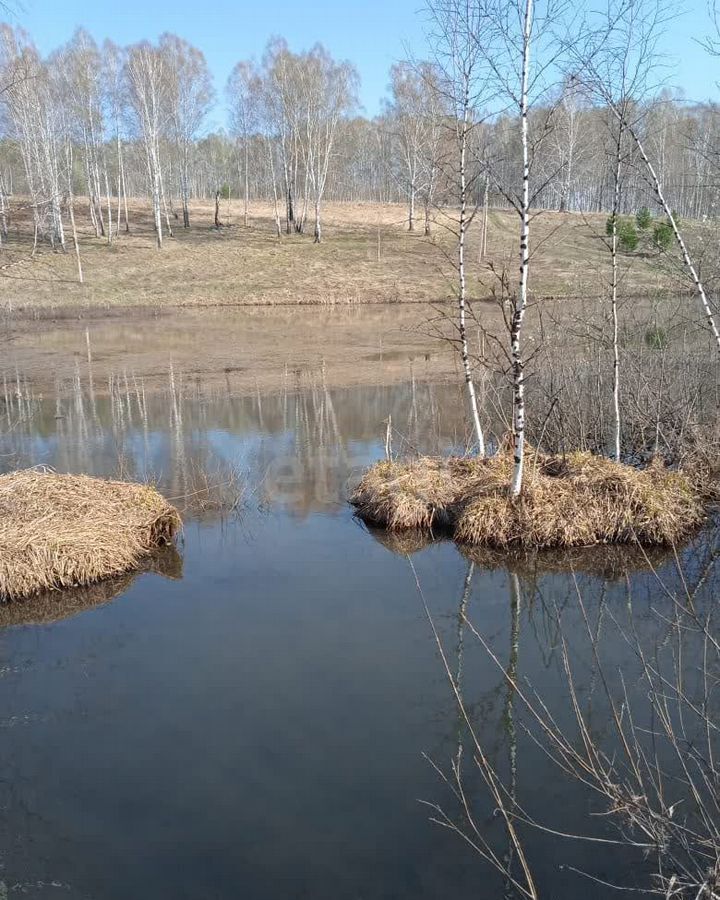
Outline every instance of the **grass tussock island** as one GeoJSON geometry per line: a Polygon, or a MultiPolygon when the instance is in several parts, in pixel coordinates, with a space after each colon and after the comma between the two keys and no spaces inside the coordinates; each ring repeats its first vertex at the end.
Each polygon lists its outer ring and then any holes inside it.
{"type": "Polygon", "coordinates": [[[405,462],[382,461],[368,470],[349,499],[365,522],[396,532],[432,531],[449,535],[460,544],[496,548],[565,548],[607,544],[671,545],[677,543],[705,520],[706,497],[694,478],[683,472],[669,469],[657,460],[643,470],[581,451],[558,457],[527,450],[525,480],[521,496],[513,502],[508,489],[512,468],[512,454],[505,449],[488,458],[443,458],[423,457],[405,462]]]}
{"type": "Polygon", "coordinates": [[[107,480],[81,475],[58,474],[40,469],[29,469],[0,476],[0,599],[17,600],[47,591],[91,584],[138,569],[156,548],[171,544],[181,525],[179,514],[154,488],[146,485],[107,480]]]}

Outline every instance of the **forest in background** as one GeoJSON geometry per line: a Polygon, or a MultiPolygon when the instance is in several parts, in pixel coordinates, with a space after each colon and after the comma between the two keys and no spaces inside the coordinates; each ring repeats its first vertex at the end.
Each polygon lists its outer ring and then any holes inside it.
{"type": "MultiPolygon", "coordinates": [[[[151,201],[158,246],[177,222],[190,227],[190,200],[239,198],[247,209],[253,199],[273,202],[276,231],[313,231],[320,240],[323,201],[406,203],[408,228],[429,230],[437,209],[457,204],[457,111],[444,82],[448,75],[435,61],[405,62],[392,67],[382,113],[372,119],[361,116],[357,99],[358,75],[352,63],[335,60],[322,45],[294,54],[283,39],[271,39],[258,62],[238,61],[224,89],[230,129],[209,133],[207,120],[217,98],[203,52],[175,35],[165,34],[156,42],[120,47],[108,40],[99,45],[81,28],[70,41],[44,59],[23,31],[4,24],[0,37],[0,232],[7,237],[10,197],[26,196],[38,238],[64,246],[76,195],[89,197],[88,213],[96,236],[112,240],[113,234],[129,228],[127,198],[144,198],[151,201]]],[[[533,207],[587,213],[613,210],[614,114],[608,103],[566,71],[538,96],[527,116],[533,147],[533,207]]],[[[708,219],[717,215],[720,126],[715,103],[689,103],[654,76],[631,88],[625,100],[672,208],[685,218],[708,219]]],[[[517,114],[499,105],[487,91],[471,103],[466,172],[468,202],[506,208],[519,191],[522,167],[517,114]]],[[[633,214],[649,202],[648,180],[635,145],[625,140],[618,211],[633,214]]]]}

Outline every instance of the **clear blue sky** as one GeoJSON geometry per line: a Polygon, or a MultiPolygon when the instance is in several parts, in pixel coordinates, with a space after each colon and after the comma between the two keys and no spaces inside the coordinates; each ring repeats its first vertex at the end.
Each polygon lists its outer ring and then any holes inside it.
{"type": "MultiPolygon", "coordinates": [[[[407,45],[420,57],[424,46],[422,10],[423,0],[363,0],[354,3],[310,0],[213,0],[203,3],[174,0],[93,0],[19,0],[23,4],[13,19],[30,33],[42,53],[46,53],[68,40],[77,25],[85,26],[99,41],[108,36],[121,45],[145,38],[154,40],[164,31],[174,32],[198,46],[205,54],[214,77],[219,101],[210,125],[215,128],[225,123],[223,88],[229,72],[239,59],[259,58],[270,35],[284,35],[293,50],[306,49],[316,41],[323,42],[334,56],[353,61],[361,74],[361,100],[368,115],[377,113],[387,85],[389,65],[404,57],[407,45]]],[[[720,59],[713,60],[692,41],[693,35],[707,33],[707,0],[688,0],[685,13],[673,22],[663,46],[673,66],[668,83],[683,88],[689,99],[703,100],[716,93],[715,82],[720,80],[720,59]]]]}

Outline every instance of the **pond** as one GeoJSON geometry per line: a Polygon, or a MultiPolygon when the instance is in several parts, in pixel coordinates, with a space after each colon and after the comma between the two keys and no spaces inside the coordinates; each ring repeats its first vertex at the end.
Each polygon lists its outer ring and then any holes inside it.
{"type": "Polygon", "coordinates": [[[443,452],[462,448],[462,405],[457,386],[414,377],[409,364],[405,382],[334,387],[320,367],[286,373],[280,388],[237,391],[221,377],[205,380],[172,367],[149,388],[136,372],[119,370],[95,384],[85,370],[41,386],[21,372],[5,380],[0,461],[4,469],[38,464],[95,474],[156,479],[167,496],[188,504],[178,556],[100,589],[6,608],[0,632],[0,877],[10,895],[86,898],[236,898],[466,898],[511,896],[513,886],[455,832],[430,820],[443,817],[467,824],[452,789],[452,767],[458,765],[474,824],[512,872],[519,867],[474,756],[471,728],[514,802],[545,828],[522,827],[524,847],[542,897],[607,897],[605,882],[648,886],[653,863],[638,848],[558,837],[547,830],[618,840],[618,830],[603,798],[561,771],[534,735],[513,684],[530,685],[546,699],[561,726],[574,734],[564,656],[572,660],[575,692],[592,735],[613,747],[611,694],[620,686],[639,717],[647,688],[626,625],[657,653],[673,646],[670,622],[681,589],[699,610],[712,602],[718,539],[710,526],[681,551],[626,559],[609,554],[565,561],[467,558],[451,543],[394,542],[360,525],[346,501],[348,489],[364,466],[384,456],[388,416],[392,421],[393,451],[443,452]],[[235,493],[233,503],[191,502],[210,483],[235,493]]]}

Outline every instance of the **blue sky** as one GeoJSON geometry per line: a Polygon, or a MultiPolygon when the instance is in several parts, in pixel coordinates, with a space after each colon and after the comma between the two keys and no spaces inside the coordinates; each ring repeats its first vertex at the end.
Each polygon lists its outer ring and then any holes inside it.
{"type": "MultiPolygon", "coordinates": [[[[420,57],[424,46],[422,8],[423,0],[366,0],[354,3],[307,0],[213,0],[204,4],[177,0],[124,0],[120,3],[98,0],[21,0],[22,6],[13,19],[30,33],[42,53],[47,53],[68,39],[77,25],[84,25],[98,40],[108,37],[123,45],[145,38],[155,39],[164,31],[174,32],[195,44],[204,52],[214,77],[219,100],[210,125],[216,127],[225,124],[223,89],[229,72],[237,60],[260,56],[270,35],[283,35],[294,50],[306,49],[319,39],[336,57],[349,59],[356,64],[361,76],[361,100],[368,115],[377,113],[386,88],[390,64],[404,57],[408,45],[420,57]]],[[[707,0],[689,0],[683,13],[672,24],[662,46],[672,66],[668,83],[683,88],[688,98],[701,101],[716,93],[715,82],[720,79],[720,60],[712,59],[693,42],[693,35],[707,33],[707,0]]]]}

